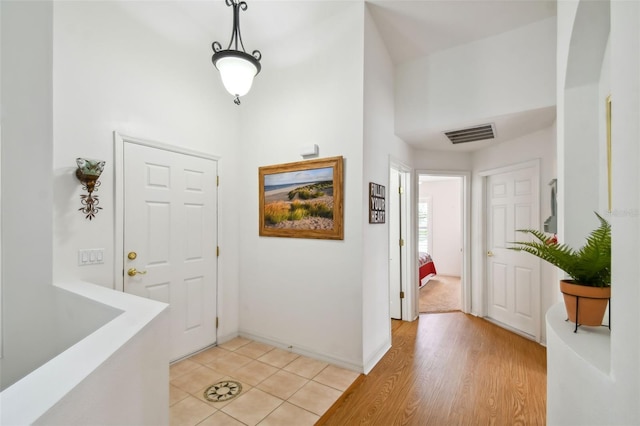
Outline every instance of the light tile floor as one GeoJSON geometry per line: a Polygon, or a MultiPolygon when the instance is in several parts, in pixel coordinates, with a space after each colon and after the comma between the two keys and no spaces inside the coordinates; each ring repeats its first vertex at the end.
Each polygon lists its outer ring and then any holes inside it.
{"type": "Polygon", "coordinates": [[[255,426],[298,426],[313,425],[331,406],[353,382],[358,377],[357,373],[271,346],[238,337],[219,346],[211,348],[172,365],[170,369],[170,426],[255,426]],[[230,400],[221,402],[211,402],[203,396],[208,387],[223,380],[234,380],[242,385],[241,394],[230,400]]]}

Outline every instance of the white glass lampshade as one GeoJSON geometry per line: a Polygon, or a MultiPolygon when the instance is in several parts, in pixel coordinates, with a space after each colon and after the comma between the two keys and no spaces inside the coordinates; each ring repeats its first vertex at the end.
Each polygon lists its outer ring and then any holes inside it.
{"type": "Polygon", "coordinates": [[[234,56],[226,56],[218,59],[215,63],[216,68],[218,69],[224,86],[229,93],[234,96],[243,96],[248,93],[252,85],[253,80],[259,69],[250,61],[240,57],[234,56]]]}

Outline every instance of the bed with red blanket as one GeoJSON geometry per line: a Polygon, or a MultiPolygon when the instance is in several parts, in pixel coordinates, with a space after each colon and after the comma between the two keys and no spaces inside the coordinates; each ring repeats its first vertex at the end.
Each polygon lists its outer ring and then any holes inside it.
{"type": "Polygon", "coordinates": [[[423,286],[428,282],[430,278],[436,275],[436,269],[433,261],[431,257],[428,253],[424,252],[419,252],[419,256],[418,260],[419,266],[419,287],[423,286]]]}

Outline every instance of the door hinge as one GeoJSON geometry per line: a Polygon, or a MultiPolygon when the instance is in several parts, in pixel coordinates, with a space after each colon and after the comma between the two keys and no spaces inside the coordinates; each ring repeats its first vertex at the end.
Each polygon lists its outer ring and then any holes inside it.
{"type": "Polygon", "coordinates": [[[216,186],[219,186],[220,182],[219,176],[216,176],[216,186]]]}
{"type": "Polygon", "coordinates": [[[404,291],[401,291],[400,294],[400,298],[403,299],[405,298],[405,294],[404,291]]]}
{"type": "Polygon", "coordinates": [[[401,239],[399,241],[399,246],[402,247],[404,246],[404,241],[405,240],[401,239]]]}
{"type": "Polygon", "coordinates": [[[216,256],[219,257],[220,255],[220,249],[218,245],[216,248],[216,256]]]}
{"type": "Polygon", "coordinates": [[[220,318],[216,317],[215,326],[217,330],[219,326],[219,319],[220,318]]]}
{"type": "Polygon", "coordinates": [[[399,187],[398,192],[399,194],[403,194],[404,192],[403,187],[399,187]]]}

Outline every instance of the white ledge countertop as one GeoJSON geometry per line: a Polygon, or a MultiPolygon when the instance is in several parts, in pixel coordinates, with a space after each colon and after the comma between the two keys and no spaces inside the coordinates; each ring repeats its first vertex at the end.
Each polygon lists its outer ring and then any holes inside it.
{"type": "Polygon", "coordinates": [[[547,311],[546,318],[549,330],[553,331],[560,340],[577,356],[607,375],[610,373],[610,336],[611,332],[607,326],[594,327],[588,326],[582,326],[578,327],[577,333],[574,333],[575,327],[574,322],[566,321],[567,316],[564,303],[562,302],[553,306],[547,311]]]}
{"type": "Polygon", "coordinates": [[[167,304],[131,295],[87,282],[78,281],[67,283],[56,283],[55,287],[122,311],[116,317],[86,337],[4,390],[0,394],[0,407],[2,407],[2,423],[7,425],[18,424],[32,424],[76,386],[80,383],[148,324],[167,308],[167,304]]]}

